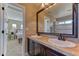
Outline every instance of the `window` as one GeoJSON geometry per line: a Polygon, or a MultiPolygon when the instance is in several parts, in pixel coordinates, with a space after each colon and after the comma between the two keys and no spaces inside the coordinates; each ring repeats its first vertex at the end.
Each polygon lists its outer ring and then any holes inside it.
{"type": "Polygon", "coordinates": [[[58,25],[67,24],[72,24],[72,20],[68,20],[66,21],[61,21],[57,22],[58,25]]]}
{"type": "Polygon", "coordinates": [[[60,22],[57,24],[64,24],[64,22],[60,22]]]}
{"type": "Polygon", "coordinates": [[[69,21],[65,21],[65,24],[71,24],[72,22],[72,20],[67,20],[69,21]]]}
{"type": "Polygon", "coordinates": [[[21,23],[21,29],[23,29],[23,25],[21,23]]]}

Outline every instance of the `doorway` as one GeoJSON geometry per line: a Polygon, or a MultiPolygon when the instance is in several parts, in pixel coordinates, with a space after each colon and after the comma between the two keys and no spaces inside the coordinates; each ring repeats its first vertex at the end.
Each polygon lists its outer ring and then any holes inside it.
{"type": "Polygon", "coordinates": [[[7,56],[22,56],[24,51],[24,46],[23,48],[24,42],[24,9],[18,4],[12,4],[14,3],[6,4],[5,3],[1,5],[3,6],[1,7],[4,7],[3,14],[3,18],[4,22],[3,20],[3,25],[4,35],[3,33],[4,36],[2,40],[3,40],[3,44],[2,42],[3,46],[3,54],[7,56]]]}

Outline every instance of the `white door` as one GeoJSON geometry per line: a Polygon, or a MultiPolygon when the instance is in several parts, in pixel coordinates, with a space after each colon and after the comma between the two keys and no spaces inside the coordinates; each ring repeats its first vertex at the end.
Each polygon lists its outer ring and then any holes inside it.
{"type": "Polygon", "coordinates": [[[3,22],[4,35],[3,35],[3,53],[4,55],[8,55],[8,56],[21,56],[23,52],[23,34],[25,34],[23,33],[23,29],[19,28],[22,27],[21,25],[23,25],[23,9],[16,5],[16,4],[5,4],[4,2],[3,7],[4,7],[4,21],[3,22]],[[21,33],[19,33],[18,35],[16,35],[16,30],[17,32],[21,31],[21,33]],[[19,41],[22,42],[22,43],[19,43],[19,41]],[[13,33],[13,34],[12,33],[13,33]],[[17,36],[18,36],[18,37],[17,36]],[[17,38],[16,37],[17,37],[17,38]],[[16,39],[15,39],[16,38],[16,39]]]}
{"type": "MultiPolygon", "coordinates": [[[[24,9],[20,7],[19,5],[16,4],[5,4],[5,3],[0,4],[0,55],[10,55],[13,56],[14,54],[15,56],[21,56],[21,55],[24,55],[24,26],[23,25],[24,25],[24,15],[23,14],[24,13],[24,9]],[[12,25],[11,26],[13,26],[13,24],[15,24],[15,23],[17,24],[16,22],[19,22],[21,24],[17,25],[18,33],[17,33],[18,34],[17,36],[19,37],[16,39],[15,40],[12,40],[10,39],[11,41],[10,42],[8,37],[10,32],[9,31],[11,30],[9,28],[10,26],[9,26],[9,19],[12,19],[12,23],[11,23],[12,25]],[[19,40],[19,38],[22,38],[22,40],[19,40]],[[20,45],[19,41],[22,42],[20,45]],[[18,27],[20,27],[18,28],[18,27]],[[18,33],[19,33],[19,34],[18,33]],[[13,49],[13,50],[12,50],[13,49]]],[[[13,30],[15,30],[13,29],[13,30]]],[[[10,20],[11,21],[11,20],[10,20]]]]}

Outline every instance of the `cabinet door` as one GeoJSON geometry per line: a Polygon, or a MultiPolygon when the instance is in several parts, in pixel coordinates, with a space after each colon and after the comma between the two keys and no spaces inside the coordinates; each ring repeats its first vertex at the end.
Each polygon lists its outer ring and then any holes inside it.
{"type": "Polygon", "coordinates": [[[33,56],[34,54],[35,56],[35,42],[31,41],[33,40],[28,39],[28,51],[29,55],[33,56]]]}
{"type": "Polygon", "coordinates": [[[47,56],[58,56],[56,54],[48,51],[47,54],[47,56]]]}
{"type": "Polygon", "coordinates": [[[56,55],[51,49],[47,48],[46,49],[46,55],[49,56],[56,56],[56,55]]]}
{"type": "Polygon", "coordinates": [[[65,56],[65,55],[56,51],[49,48],[46,48],[46,52],[47,56],[65,56]]]}
{"type": "Polygon", "coordinates": [[[35,56],[65,56],[65,55],[58,52],[47,47],[43,45],[33,41],[34,40],[28,39],[28,44],[29,42],[28,47],[28,51],[30,55],[35,56]]]}

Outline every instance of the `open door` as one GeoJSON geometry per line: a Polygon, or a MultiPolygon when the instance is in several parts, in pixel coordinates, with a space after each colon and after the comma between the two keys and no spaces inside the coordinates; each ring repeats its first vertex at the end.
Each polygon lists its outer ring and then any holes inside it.
{"type": "Polygon", "coordinates": [[[25,47],[24,43],[25,44],[24,29],[24,9],[22,8],[23,7],[17,4],[9,4],[3,3],[1,4],[0,5],[0,55],[3,56],[5,55],[10,56],[20,56],[24,55],[25,48],[23,47],[25,47]]]}
{"type": "Polygon", "coordinates": [[[22,8],[17,4],[4,4],[6,3],[3,4],[4,8],[4,22],[3,20],[4,25],[3,23],[4,27],[3,30],[4,28],[4,32],[3,43],[4,41],[3,46],[3,51],[4,49],[3,53],[4,51],[4,55],[9,56],[22,56],[23,51],[24,47],[23,49],[23,44],[24,40],[23,42],[24,38],[24,27],[23,29],[24,23],[23,25],[24,21],[23,23],[24,19],[23,16],[24,18],[23,14],[24,10],[23,12],[23,8],[22,8]]]}

